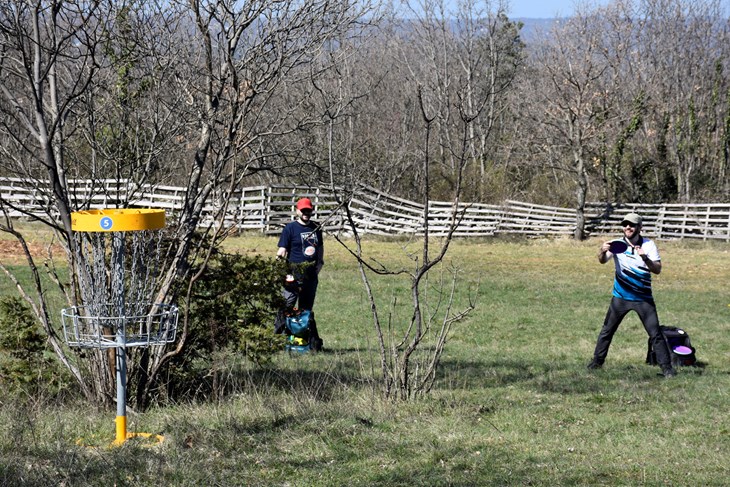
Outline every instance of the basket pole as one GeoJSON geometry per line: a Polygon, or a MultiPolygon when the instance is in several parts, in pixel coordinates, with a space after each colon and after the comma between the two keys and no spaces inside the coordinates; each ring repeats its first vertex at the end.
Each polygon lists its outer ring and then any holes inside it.
{"type": "Polygon", "coordinates": [[[120,445],[127,440],[126,419],[126,381],[127,377],[125,314],[124,291],[124,235],[115,231],[112,236],[113,242],[112,251],[113,295],[112,299],[115,304],[118,319],[116,325],[116,340],[117,344],[115,348],[116,362],[117,413],[116,422],[116,439],[114,444],[120,445]]]}

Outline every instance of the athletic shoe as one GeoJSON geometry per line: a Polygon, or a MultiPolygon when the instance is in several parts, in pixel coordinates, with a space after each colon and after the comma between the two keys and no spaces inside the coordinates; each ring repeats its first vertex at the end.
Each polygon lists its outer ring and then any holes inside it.
{"type": "Polygon", "coordinates": [[[670,378],[675,377],[677,376],[677,372],[672,366],[665,368],[662,371],[662,375],[666,378],[670,378]]]}
{"type": "Polygon", "coordinates": [[[601,369],[603,365],[602,363],[597,361],[598,360],[593,359],[587,366],[587,368],[593,370],[597,369],[601,369]]]}

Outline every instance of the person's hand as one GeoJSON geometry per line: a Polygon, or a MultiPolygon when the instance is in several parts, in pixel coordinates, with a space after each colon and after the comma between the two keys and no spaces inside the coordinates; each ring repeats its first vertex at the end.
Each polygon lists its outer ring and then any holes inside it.
{"type": "Polygon", "coordinates": [[[599,263],[603,264],[607,262],[610,258],[608,255],[608,253],[610,249],[610,241],[606,241],[600,246],[599,251],[598,257],[599,263]]]}
{"type": "Polygon", "coordinates": [[[645,261],[648,256],[642,247],[637,245],[638,246],[633,246],[633,248],[638,256],[645,261]]]}

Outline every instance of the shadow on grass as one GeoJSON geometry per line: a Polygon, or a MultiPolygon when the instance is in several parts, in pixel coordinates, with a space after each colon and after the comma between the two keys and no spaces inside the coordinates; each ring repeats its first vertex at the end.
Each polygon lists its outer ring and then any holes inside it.
{"type": "MultiPolygon", "coordinates": [[[[476,358],[445,358],[440,363],[435,388],[444,391],[475,391],[518,386],[523,389],[542,393],[579,395],[600,393],[617,388],[650,386],[663,381],[658,367],[642,363],[613,362],[600,370],[586,370],[586,362],[570,357],[492,357],[480,356],[476,358]]],[[[270,395],[291,394],[299,400],[329,402],[346,390],[367,388],[378,393],[380,381],[380,359],[377,352],[354,348],[328,349],[317,354],[291,354],[271,366],[248,368],[236,371],[229,379],[222,397],[238,394],[270,395]]],[[[702,375],[704,364],[700,367],[680,367],[680,375],[702,375]]]]}
{"type": "Polygon", "coordinates": [[[599,392],[611,387],[615,387],[615,383],[629,379],[637,383],[650,383],[662,380],[658,375],[659,368],[643,364],[632,365],[627,367],[619,364],[607,370],[590,371],[581,363],[570,362],[525,360],[500,358],[488,360],[442,360],[438,386],[446,388],[467,390],[497,388],[519,385],[541,392],[564,394],[582,394],[599,392]]]}
{"type": "MultiPolygon", "coordinates": [[[[499,357],[489,358],[485,357],[476,359],[446,358],[441,361],[435,387],[446,390],[477,390],[522,385],[538,392],[566,394],[581,394],[601,392],[619,382],[629,379],[638,384],[655,382],[662,379],[658,376],[659,368],[642,363],[634,364],[616,364],[603,370],[591,371],[586,369],[586,362],[568,359],[499,357]]],[[[363,362],[349,359],[355,353],[369,358],[369,351],[356,348],[345,348],[327,351],[324,355],[328,360],[330,356],[340,358],[336,370],[326,372],[307,370],[290,370],[260,371],[258,378],[273,388],[283,391],[302,391],[308,384],[320,383],[325,398],[334,384],[354,387],[373,384],[377,379],[363,373],[363,362]]],[[[376,369],[370,372],[378,375],[380,371],[379,354],[372,350],[373,359],[367,358],[366,363],[376,369]]]]}
{"type": "Polygon", "coordinates": [[[313,369],[313,365],[307,364],[301,368],[274,368],[270,367],[253,369],[237,375],[232,381],[232,385],[229,389],[229,393],[238,393],[264,395],[281,392],[291,394],[302,399],[312,399],[326,402],[331,400],[336,394],[344,389],[366,385],[373,382],[355,370],[349,370],[343,366],[332,367],[327,369],[313,369]]]}

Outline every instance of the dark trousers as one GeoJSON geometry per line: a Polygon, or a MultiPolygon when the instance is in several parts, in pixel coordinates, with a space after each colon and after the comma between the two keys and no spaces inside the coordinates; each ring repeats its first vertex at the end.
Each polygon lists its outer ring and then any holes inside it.
{"type": "Polygon", "coordinates": [[[629,301],[613,296],[603,326],[599,334],[594,353],[594,360],[602,364],[605,360],[613,337],[623,319],[628,312],[633,310],[638,314],[643,325],[652,342],[653,350],[655,350],[657,361],[662,368],[671,367],[671,359],[668,347],[661,331],[654,302],[638,301],[629,301]]]}
{"type": "Polygon", "coordinates": [[[283,296],[285,299],[287,308],[292,309],[296,304],[299,310],[312,310],[318,285],[318,279],[303,279],[300,286],[296,287],[285,287],[283,291],[283,296]]]}

